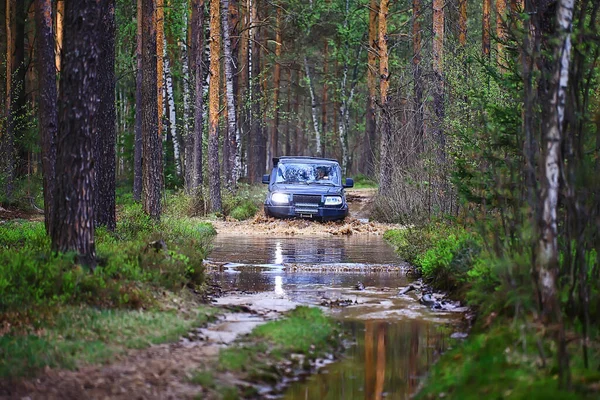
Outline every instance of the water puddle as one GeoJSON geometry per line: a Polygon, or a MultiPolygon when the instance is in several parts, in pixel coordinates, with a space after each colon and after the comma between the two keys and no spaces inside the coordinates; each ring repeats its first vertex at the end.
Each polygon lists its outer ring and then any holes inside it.
{"type": "Polygon", "coordinates": [[[399,296],[398,289],[409,284],[411,280],[406,274],[406,265],[397,258],[392,248],[380,236],[328,237],[301,237],[225,236],[217,235],[208,265],[213,265],[211,276],[225,291],[234,290],[240,304],[263,301],[265,309],[282,301],[302,304],[322,306],[343,324],[351,334],[355,344],[349,348],[342,360],[328,365],[306,381],[293,383],[281,398],[290,400],[311,399],[408,399],[432,363],[446,347],[447,340],[454,331],[454,324],[461,318],[459,314],[433,311],[419,303],[415,292],[399,296]]]}

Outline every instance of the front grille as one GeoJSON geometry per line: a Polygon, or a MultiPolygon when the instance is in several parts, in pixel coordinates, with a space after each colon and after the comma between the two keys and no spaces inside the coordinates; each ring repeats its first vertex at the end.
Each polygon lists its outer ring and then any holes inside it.
{"type": "Polygon", "coordinates": [[[321,202],[321,196],[319,195],[298,195],[294,194],[293,197],[293,201],[296,206],[301,205],[299,204],[306,205],[319,205],[321,202]]]}

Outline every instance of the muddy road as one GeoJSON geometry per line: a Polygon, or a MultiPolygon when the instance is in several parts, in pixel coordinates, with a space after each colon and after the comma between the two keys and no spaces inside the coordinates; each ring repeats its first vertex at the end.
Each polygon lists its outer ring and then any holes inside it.
{"type": "Polygon", "coordinates": [[[378,235],[272,237],[263,235],[237,235],[223,234],[216,237],[209,261],[211,278],[220,285],[227,294],[217,302],[221,304],[255,306],[260,303],[265,310],[282,302],[319,306],[341,321],[350,334],[350,346],[343,359],[323,367],[319,373],[302,382],[292,382],[282,395],[284,399],[370,399],[381,398],[406,399],[413,393],[430,366],[446,347],[447,339],[456,331],[461,315],[457,313],[435,312],[420,303],[418,291],[399,296],[399,289],[410,284],[411,280],[407,275],[408,266],[397,258],[392,248],[378,235]]]}

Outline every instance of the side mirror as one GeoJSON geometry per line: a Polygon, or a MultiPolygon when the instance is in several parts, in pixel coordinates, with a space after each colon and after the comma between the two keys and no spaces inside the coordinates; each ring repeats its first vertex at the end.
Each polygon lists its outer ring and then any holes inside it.
{"type": "Polygon", "coordinates": [[[268,174],[264,174],[262,177],[262,183],[265,184],[269,184],[270,182],[270,175],[268,174]]]}
{"type": "Polygon", "coordinates": [[[345,188],[350,188],[354,187],[354,182],[352,178],[346,178],[345,183],[343,186],[345,188]]]}

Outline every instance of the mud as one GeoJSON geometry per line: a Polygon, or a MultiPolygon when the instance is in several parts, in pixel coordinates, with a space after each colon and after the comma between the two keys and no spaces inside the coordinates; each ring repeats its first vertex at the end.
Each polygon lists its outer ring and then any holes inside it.
{"type": "Polygon", "coordinates": [[[307,236],[323,236],[372,235],[382,235],[389,229],[395,229],[400,227],[399,225],[379,223],[369,220],[373,197],[376,193],[376,189],[356,189],[347,191],[347,198],[350,209],[350,215],[343,221],[320,222],[307,219],[279,219],[265,216],[264,212],[260,211],[253,219],[247,221],[223,220],[211,221],[219,234],[230,235],[234,234],[241,235],[263,235],[292,236],[296,235],[307,236]]]}

